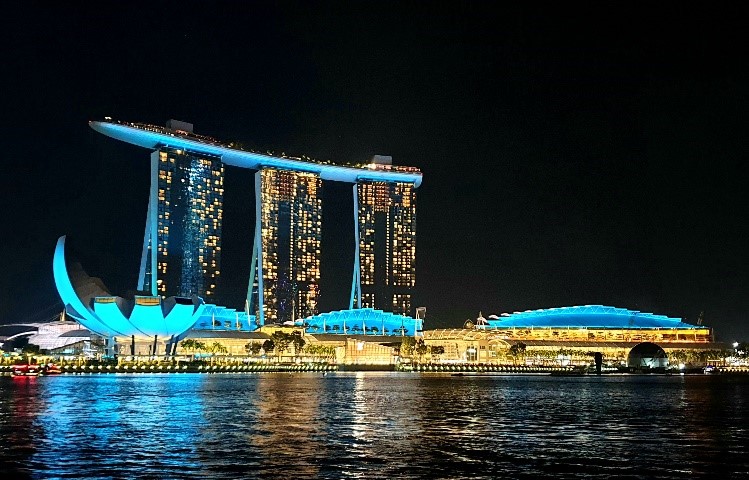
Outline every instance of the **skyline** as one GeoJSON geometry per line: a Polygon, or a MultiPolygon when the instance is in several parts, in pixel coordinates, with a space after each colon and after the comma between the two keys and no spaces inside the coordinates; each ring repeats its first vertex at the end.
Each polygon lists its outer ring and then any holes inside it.
{"type": "MultiPolygon", "coordinates": [[[[195,132],[257,148],[338,161],[364,161],[376,154],[392,156],[394,164],[420,167],[425,177],[418,193],[415,306],[427,306],[425,329],[460,325],[466,318],[529,309],[600,304],[677,317],[694,324],[700,311],[721,340],[747,339],[749,276],[747,253],[746,142],[747,64],[739,49],[741,7],[673,13],[665,9],[642,12],[597,6],[567,10],[560,7],[506,7],[497,12],[481,4],[443,3],[422,12],[420,4],[386,5],[291,2],[270,6],[221,4],[206,12],[189,3],[181,10],[168,3],[154,5],[154,19],[142,18],[135,10],[13,6],[6,52],[13,75],[3,78],[3,91],[12,92],[3,151],[19,173],[3,176],[4,205],[10,205],[8,247],[13,253],[1,281],[0,322],[28,319],[59,302],[52,280],[51,261],[56,238],[65,233],[83,256],[83,267],[118,295],[136,286],[148,189],[148,152],[98,135],[86,123],[105,117],[162,125],[170,118],[195,123],[195,132]],[[158,23],[168,13],[173,22],[158,23]]],[[[325,183],[322,244],[335,254],[322,257],[320,311],[347,308],[351,275],[350,186],[325,183]]],[[[222,276],[238,279],[237,291],[246,291],[252,241],[252,173],[227,166],[222,276]]]]}

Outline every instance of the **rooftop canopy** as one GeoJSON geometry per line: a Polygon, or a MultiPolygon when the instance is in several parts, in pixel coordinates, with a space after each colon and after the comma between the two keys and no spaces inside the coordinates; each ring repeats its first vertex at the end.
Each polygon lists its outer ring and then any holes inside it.
{"type": "Polygon", "coordinates": [[[594,305],[587,305],[533,310],[505,314],[498,318],[486,320],[486,329],[495,328],[499,329],[512,328],[571,328],[634,329],[694,329],[707,327],[684,323],[681,319],[610,306],[594,305]]]}
{"type": "Polygon", "coordinates": [[[307,333],[329,333],[352,334],[358,333],[378,335],[413,335],[420,331],[422,326],[422,321],[406,316],[369,308],[361,308],[328,312],[309,317],[296,323],[304,326],[307,333]]]}

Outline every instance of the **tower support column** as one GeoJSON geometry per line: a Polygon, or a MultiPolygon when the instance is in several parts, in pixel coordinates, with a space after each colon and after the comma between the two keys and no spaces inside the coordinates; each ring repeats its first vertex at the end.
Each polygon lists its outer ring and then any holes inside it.
{"type": "Polygon", "coordinates": [[[354,258],[352,282],[349,309],[361,308],[361,287],[360,264],[360,240],[359,225],[358,184],[354,182],[353,189],[353,202],[354,224],[354,258]]]}
{"type": "Polygon", "coordinates": [[[261,171],[255,172],[255,194],[256,212],[255,231],[253,249],[251,272],[247,295],[248,311],[248,316],[253,312],[252,295],[253,288],[256,281],[258,286],[256,323],[258,327],[264,325],[264,309],[265,305],[264,301],[263,280],[263,256],[262,233],[262,182],[261,171]]]}
{"type": "Polygon", "coordinates": [[[158,263],[157,265],[158,255],[157,251],[158,245],[158,174],[159,150],[152,151],[151,158],[150,185],[149,198],[147,210],[146,222],[138,282],[138,290],[142,291],[146,290],[146,285],[147,275],[151,275],[148,279],[149,289],[153,297],[158,294],[157,286],[158,263]]]}

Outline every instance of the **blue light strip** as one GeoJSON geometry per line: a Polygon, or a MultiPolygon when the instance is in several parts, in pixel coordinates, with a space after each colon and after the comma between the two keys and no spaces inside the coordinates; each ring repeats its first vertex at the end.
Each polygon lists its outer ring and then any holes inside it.
{"type": "Polygon", "coordinates": [[[142,292],[145,288],[146,267],[149,261],[149,250],[151,230],[150,223],[151,225],[151,199],[149,195],[146,219],[146,223],[144,235],[138,280],[138,290],[142,292]]]}
{"type": "Polygon", "coordinates": [[[150,231],[151,289],[151,295],[154,296],[158,295],[158,200],[158,184],[159,162],[159,152],[155,151],[151,153],[151,174],[150,197],[149,201],[150,231]]]}

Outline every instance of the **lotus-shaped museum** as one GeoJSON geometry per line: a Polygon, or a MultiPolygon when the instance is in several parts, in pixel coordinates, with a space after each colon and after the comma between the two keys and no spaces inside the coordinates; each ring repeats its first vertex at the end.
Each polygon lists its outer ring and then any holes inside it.
{"type": "Polygon", "coordinates": [[[131,299],[111,295],[99,278],[89,277],[78,264],[67,261],[65,253],[65,244],[66,236],[62,236],[58,239],[53,261],[53,273],[57,289],[64,304],[66,313],[91,331],[105,337],[122,337],[155,340],[159,339],[172,343],[178,341],[180,336],[193,327],[205,310],[206,304],[198,297],[167,297],[136,295],[131,299]]]}

